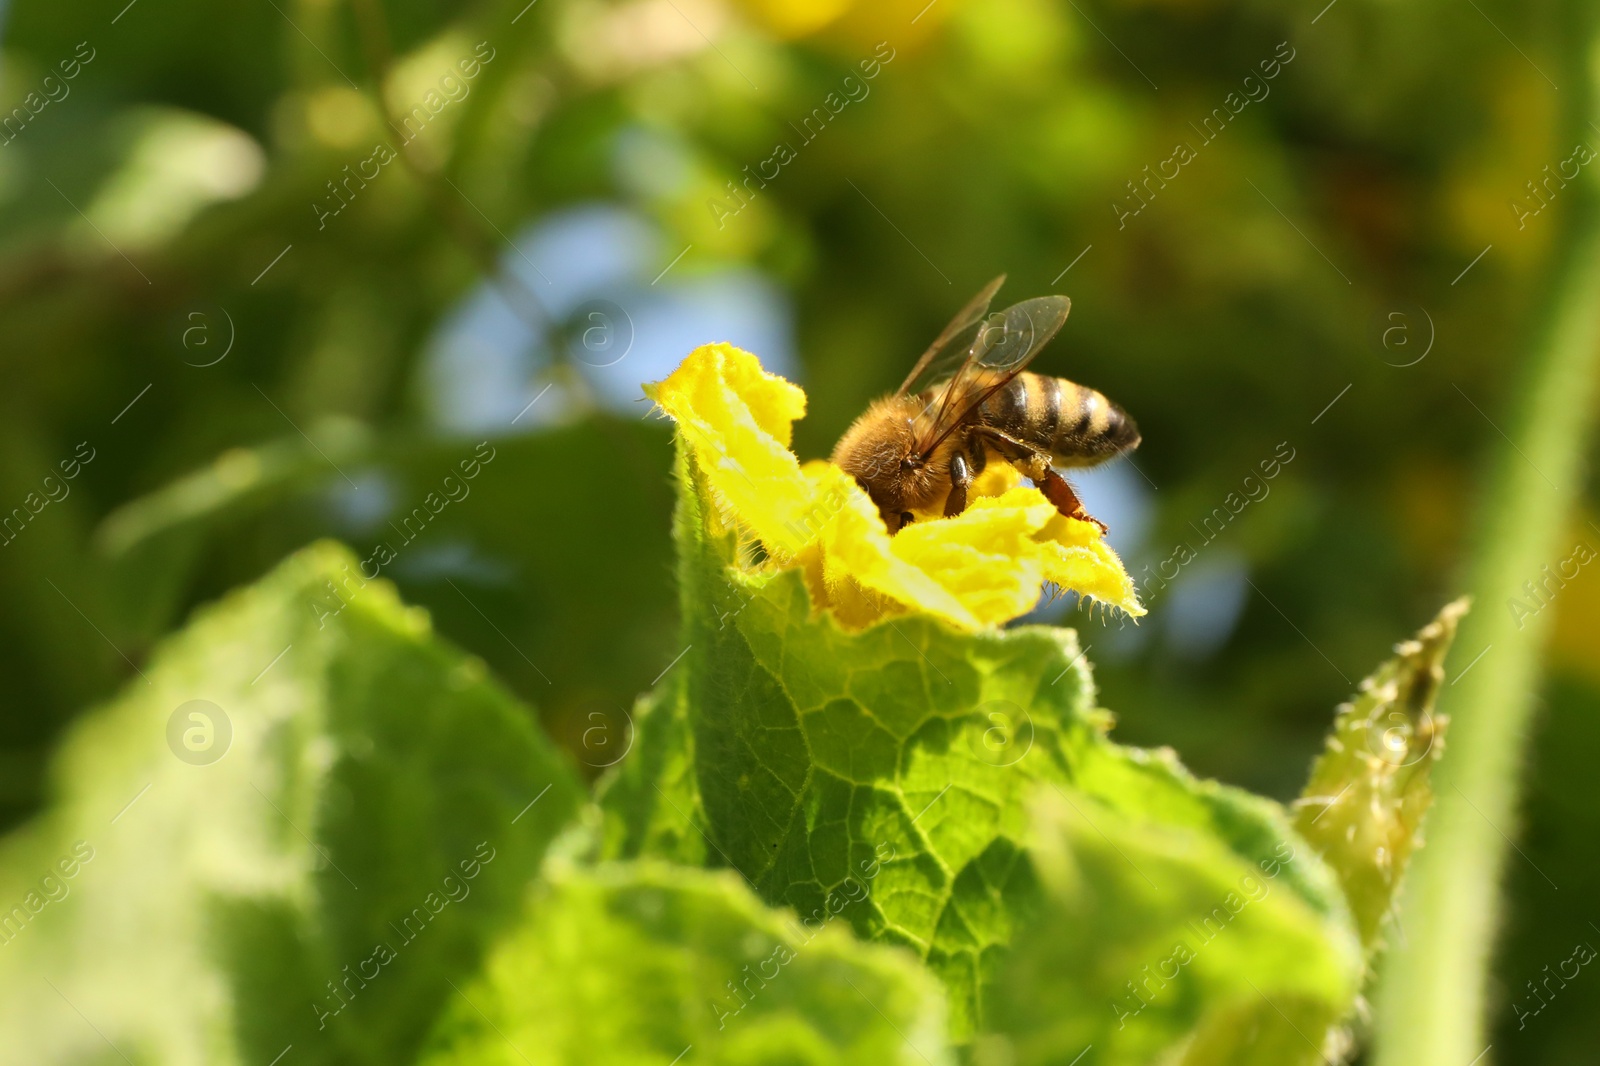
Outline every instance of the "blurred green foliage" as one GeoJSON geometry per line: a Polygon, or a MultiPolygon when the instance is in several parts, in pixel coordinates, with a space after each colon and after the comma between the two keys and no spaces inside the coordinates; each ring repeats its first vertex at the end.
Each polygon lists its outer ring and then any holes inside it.
{"type": "MultiPolygon", "coordinates": [[[[1360,983],[1359,952],[1347,924],[1342,937],[1329,937],[1330,922],[1292,886],[1275,879],[1322,869],[1310,849],[1284,838],[1252,862],[1195,833],[1102,811],[1090,819],[1062,799],[1047,795],[1039,821],[1038,865],[1048,887],[1045,917],[1017,946],[995,1003],[1018,1063],[1061,1063],[1088,1046],[1104,1062],[1178,1062],[1188,1066],[1304,1066],[1334,1058],[1347,1045],[1342,1033],[1324,1037],[1350,1010],[1360,983]],[[1094,1009],[1060,1010],[1068,1002],[1094,1009]]],[[[980,1061],[1008,1062],[993,1039],[980,1043],[980,1061]]]]}
{"type": "Polygon", "coordinates": [[[82,721],[56,764],[56,800],[43,819],[6,839],[0,858],[0,973],[6,1062],[102,1061],[107,1043],[131,1061],[181,1063],[267,1062],[292,1043],[301,1062],[410,1062],[455,984],[473,972],[493,933],[515,917],[548,845],[581,806],[581,785],[561,756],[477,660],[437,641],[423,612],[398,604],[391,586],[372,582],[346,592],[345,605],[319,624],[305,606],[327,601],[329,581],[343,583],[355,559],[333,545],[319,545],[295,556],[262,582],[208,609],[155,656],[119,699],[82,721]],[[82,861],[70,875],[55,863],[69,854],[82,861]]]}
{"type": "MultiPolygon", "coordinates": [[[[1557,4],[1162,2],[721,3],[645,0],[450,5],[389,2],[50,4],[24,0],[5,11],[0,117],[26,112],[0,135],[1,516],[20,512],[0,549],[0,659],[7,681],[0,731],[0,810],[16,825],[45,798],[44,765],[73,719],[149,669],[147,653],[192,612],[321,535],[346,540],[361,558],[487,439],[497,456],[388,568],[406,600],[428,608],[439,631],[489,662],[587,772],[598,773],[632,732],[623,712],[678,655],[668,530],[670,449],[665,428],[612,401],[665,368],[645,361],[651,294],[714,290],[745,269],[783,292],[796,326],[794,367],[812,401],[796,447],[818,457],[870,397],[897,384],[910,360],[968,294],[1003,269],[1018,296],[1065,291],[1074,317],[1039,365],[1104,389],[1138,418],[1146,440],[1118,491],[1138,497],[1146,533],[1123,547],[1134,574],[1169,556],[1285,440],[1297,451],[1269,492],[1199,550],[1193,575],[1230,573],[1237,610],[1201,616],[1209,644],[1185,637],[1182,583],[1151,596],[1152,617],[1136,632],[1075,614],[1121,740],[1173,744],[1195,770],[1283,798],[1293,794],[1348,683],[1454,592],[1481,454],[1493,445],[1567,201],[1557,192],[1535,217],[1527,185],[1573,153],[1560,136],[1562,22],[1557,4]],[[600,202],[644,222],[659,246],[606,295],[641,327],[636,355],[604,367],[584,361],[570,304],[542,318],[539,277],[573,265],[537,255],[524,230],[567,209],[600,202]],[[493,274],[515,313],[555,340],[513,366],[529,416],[472,432],[440,416],[439,333],[493,274]],[[319,230],[317,204],[390,133],[375,101],[403,114],[482,40],[496,54],[406,148],[319,230]],[[1295,55],[1209,144],[1194,129],[1283,43],[1295,55]],[[796,130],[882,43],[894,56],[810,143],[796,130]],[[712,209],[783,141],[796,155],[732,217],[712,209]],[[1130,189],[1184,141],[1198,154],[1129,218],[1130,189]],[[95,458],[64,479],[81,441],[95,458]]],[[[1554,649],[1502,964],[1497,1062],[1583,1063],[1600,983],[1579,981],[1522,1029],[1508,1005],[1588,927],[1569,901],[1600,894],[1600,864],[1578,842],[1600,819],[1586,776],[1600,741],[1600,579],[1590,567],[1553,597],[1554,649]]],[[[1568,539],[1598,545],[1593,490],[1568,539]]]]}
{"type": "Polygon", "coordinates": [[[466,990],[437,1028],[424,1066],[482,1066],[523,1061],[525,1047],[547,1062],[669,1062],[679,1055],[707,1063],[874,1064],[920,1058],[948,1062],[941,1035],[943,1002],[935,981],[904,954],[862,944],[839,929],[808,933],[761,906],[732,872],[711,874],[649,864],[557,870],[529,901],[530,919],[487,960],[485,977],[466,990]],[[559,973],[579,978],[565,982],[550,979],[559,973]]]}

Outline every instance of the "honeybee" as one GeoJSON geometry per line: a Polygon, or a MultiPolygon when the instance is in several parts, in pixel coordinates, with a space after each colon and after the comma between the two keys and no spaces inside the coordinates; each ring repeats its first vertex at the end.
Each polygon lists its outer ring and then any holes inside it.
{"type": "Polygon", "coordinates": [[[1025,367],[1064,324],[1071,306],[1067,296],[1050,296],[1025,300],[991,316],[987,310],[1006,276],[1000,275],[961,310],[927,349],[895,394],[874,401],[840,438],[831,461],[855,478],[879,508],[888,531],[895,534],[913,519],[912,511],[935,508],[942,498],[945,517],[964,511],[972,479],[993,458],[1008,462],[1034,483],[1062,514],[1095,523],[1104,534],[1106,526],[1086,513],[1072,487],[1054,467],[1090,467],[1137,447],[1141,438],[1133,419],[1098,391],[1062,378],[1025,372],[1025,367]]]}

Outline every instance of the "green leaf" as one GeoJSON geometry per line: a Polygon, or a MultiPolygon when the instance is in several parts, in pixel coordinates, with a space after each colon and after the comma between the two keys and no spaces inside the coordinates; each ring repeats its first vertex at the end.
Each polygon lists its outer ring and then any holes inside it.
{"type": "MultiPolygon", "coordinates": [[[[681,500],[677,520],[686,644],[683,720],[711,861],[733,867],[769,902],[789,904],[807,921],[840,915],[865,938],[907,945],[923,957],[949,989],[952,1037],[965,1042],[987,1026],[995,979],[1012,942],[1042,902],[1027,845],[1030,802],[1040,790],[1097,799],[1131,823],[1191,831],[1212,851],[1246,868],[1273,860],[1279,845],[1293,837],[1281,807],[1192,779],[1169,754],[1123,749],[1105,739],[1109,716],[1094,709],[1092,684],[1074,632],[1047,626],[964,634],[928,618],[905,615],[853,634],[812,611],[800,573],[738,565],[749,553],[733,534],[708,533],[694,461],[680,449],[681,500]]],[[[1302,844],[1282,880],[1335,944],[1350,934],[1336,883],[1302,844]]],[[[684,822],[702,817],[678,800],[684,822]]]]}
{"type": "Polygon", "coordinates": [[[1347,926],[1331,921],[1294,889],[1289,873],[1318,861],[1279,816],[1275,854],[1252,864],[1208,833],[1138,820],[1086,798],[1046,793],[1039,804],[1034,855],[1048,900],[1041,919],[1019,943],[995,1001],[995,1035],[983,1038],[975,1051],[978,1063],[1070,1063],[1092,1046],[1096,1064],[1184,1063],[1188,1066],[1284,1066],[1318,1062],[1342,1037],[1332,1028],[1350,1009],[1359,987],[1360,952],[1347,926]]]}
{"type": "Polygon", "coordinates": [[[600,853],[607,859],[631,859],[646,855],[698,867],[707,864],[708,840],[697,828],[705,821],[694,779],[693,742],[689,733],[683,703],[682,673],[674,673],[651,693],[637,701],[632,717],[632,745],[628,757],[597,784],[597,798],[604,816],[600,853]]]}
{"type": "Polygon", "coordinates": [[[199,612],[189,627],[165,644],[118,700],[82,720],[56,764],[58,800],[39,821],[3,843],[0,906],[12,907],[0,963],[0,1030],[17,1062],[130,1061],[170,1064],[269,1063],[292,1044],[294,1063],[396,1063],[410,1060],[456,978],[473,971],[489,938],[520,908],[523,890],[552,838],[582,802],[575,776],[530,724],[530,713],[485,678],[482,664],[432,638],[425,613],[403,607],[387,583],[363,581],[349,552],[326,543],[302,551],[257,584],[199,612]],[[29,914],[29,893],[60,897],[29,914]]]}
{"type": "MultiPolygon", "coordinates": [[[[1274,873],[1281,883],[1330,923],[1330,935],[1337,938],[1351,936],[1349,911],[1333,871],[1298,837],[1284,808],[1274,801],[1213,781],[1194,778],[1169,749],[1143,750],[1100,741],[1087,747],[1075,768],[1074,786],[1100,803],[1139,822],[1169,829],[1192,830],[1226,846],[1239,859],[1274,873]],[[1294,854],[1293,862],[1284,860],[1285,844],[1294,854]]],[[[1067,789],[1055,794],[1068,799],[1067,789]]]]}
{"type": "Polygon", "coordinates": [[[1066,733],[1088,734],[1085,672],[1069,665],[1076,651],[1071,632],[1040,629],[972,636],[911,616],[849,635],[824,616],[813,619],[804,585],[795,571],[751,574],[730,566],[736,545],[705,536],[697,491],[683,492],[679,524],[686,644],[686,709],[712,858],[738,870],[767,901],[791,905],[806,921],[841,915],[864,937],[908,945],[921,955],[950,988],[953,1035],[963,1040],[983,1023],[979,984],[1034,894],[1033,874],[1021,851],[1027,824],[1025,797],[1041,779],[1066,780],[1066,733]],[[867,891],[859,891],[882,848],[889,856],[867,891]]]}
{"type": "Polygon", "coordinates": [[[1296,829],[1324,856],[1339,878],[1366,947],[1375,950],[1412,852],[1421,844],[1422,819],[1432,803],[1431,770],[1443,751],[1448,718],[1432,713],[1443,675],[1443,662],[1469,601],[1462,598],[1446,606],[1414,639],[1396,646],[1396,655],[1361,683],[1356,699],[1341,706],[1325,752],[1316,761],[1298,807],[1296,829]]]}
{"type": "Polygon", "coordinates": [[[647,863],[556,870],[530,895],[527,917],[490,954],[483,976],[463,988],[421,1061],[427,1066],[526,1066],[526,1062],[579,1063],[837,1064],[950,1063],[942,1035],[942,999],[937,984],[904,952],[861,944],[838,928],[805,929],[765,908],[729,873],[710,873],[647,863]]]}

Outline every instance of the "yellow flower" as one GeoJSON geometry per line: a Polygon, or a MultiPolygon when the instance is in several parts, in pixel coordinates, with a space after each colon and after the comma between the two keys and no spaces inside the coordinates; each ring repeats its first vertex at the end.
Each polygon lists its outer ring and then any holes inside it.
{"type": "Polygon", "coordinates": [[[749,22],[786,41],[810,36],[855,60],[863,52],[870,53],[875,45],[883,49],[891,39],[896,49],[923,43],[960,5],[960,0],[947,0],[934,6],[923,0],[734,0],[733,5],[749,22]]]}
{"type": "Polygon", "coordinates": [[[701,472],[716,516],[760,539],[772,566],[802,567],[815,606],[831,609],[844,626],[858,628],[895,614],[920,610],[967,629],[998,626],[1032,609],[1046,581],[1139,616],[1144,614],[1129,576],[1093,524],[1060,515],[1037,489],[1020,485],[1020,476],[1007,464],[993,462],[975,482],[970,507],[958,516],[919,515],[915,522],[891,538],[874,503],[853,479],[827,461],[802,465],[789,448],[793,422],[805,414],[805,393],[795,385],[762,370],[755,356],[725,343],[696,348],[666,380],[646,387],[647,394],[674,419],[701,472]]]}

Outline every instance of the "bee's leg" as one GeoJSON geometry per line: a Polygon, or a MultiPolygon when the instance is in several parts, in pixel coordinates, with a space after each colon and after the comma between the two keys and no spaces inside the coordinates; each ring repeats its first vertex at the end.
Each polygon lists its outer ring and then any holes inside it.
{"type": "Polygon", "coordinates": [[[982,433],[997,452],[1033,482],[1062,515],[1089,522],[1097,526],[1103,534],[1107,532],[1107,526],[1086,512],[1071,485],[1051,465],[1049,455],[1000,431],[986,427],[982,433]]]}
{"type": "Polygon", "coordinates": [[[1056,506],[1061,514],[1089,522],[1098,527],[1102,535],[1108,532],[1106,525],[1086,512],[1071,485],[1064,477],[1052,468],[1047,468],[1043,478],[1034,480],[1047,499],[1056,506]]]}
{"type": "Polygon", "coordinates": [[[1041,465],[1047,469],[1049,465],[1049,457],[1041,453],[1035,448],[1002,431],[989,426],[979,426],[972,431],[971,439],[986,445],[1030,479],[1035,478],[1035,473],[1041,465]]]}
{"type": "Polygon", "coordinates": [[[966,458],[958,452],[950,459],[949,474],[952,487],[944,507],[944,516],[949,517],[960,514],[967,508],[969,487],[973,478],[966,458]]]}

